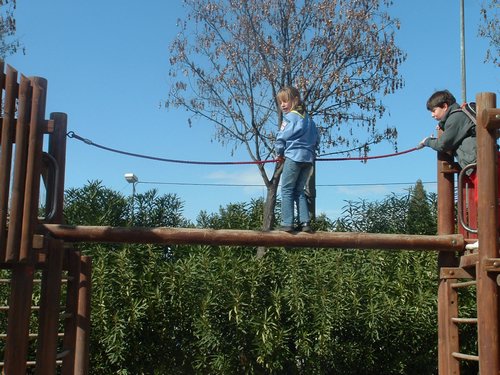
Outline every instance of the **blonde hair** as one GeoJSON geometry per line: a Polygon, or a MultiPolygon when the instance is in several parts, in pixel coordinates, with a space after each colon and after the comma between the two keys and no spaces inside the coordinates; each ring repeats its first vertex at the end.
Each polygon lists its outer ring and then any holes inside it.
{"type": "Polygon", "coordinates": [[[278,93],[277,94],[277,100],[280,102],[291,102],[292,104],[292,110],[297,108],[299,107],[303,107],[303,104],[301,99],[300,94],[297,88],[291,86],[287,86],[281,89],[280,89],[278,93]]]}

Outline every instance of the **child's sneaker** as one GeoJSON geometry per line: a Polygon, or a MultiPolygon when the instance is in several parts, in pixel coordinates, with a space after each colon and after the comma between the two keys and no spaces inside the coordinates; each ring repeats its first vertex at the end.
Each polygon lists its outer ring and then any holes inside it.
{"type": "Polygon", "coordinates": [[[301,226],[301,231],[304,232],[310,233],[312,232],[312,228],[311,228],[309,223],[302,223],[301,226]]]}

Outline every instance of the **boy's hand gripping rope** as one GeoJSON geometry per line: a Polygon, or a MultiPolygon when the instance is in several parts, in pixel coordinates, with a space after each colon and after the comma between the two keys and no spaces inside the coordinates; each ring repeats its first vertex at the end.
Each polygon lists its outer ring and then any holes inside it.
{"type": "MultiPolygon", "coordinates": [[[[156,157],[140,154],[120,150],[97,144],[90,140],[82,137],[71,131],[67,133],[67,138],[73,138],[95,147],[105,150],[125,155],[142,158],[159,161],[174,163],[206,165],[232,165],[255,164],[261,164],[278,162],[280,159],[276,159],[253,161],[225,162],[203,161],[195,161],[171,159],[156,157]]],[[[359,157],[329,158],[317,158],[316,161],[330,161],[365,160],[384,158],[396,156],[408,153],[419,149],[415,147],[407,150],[395,153],[375,156],[359,157]]]]}

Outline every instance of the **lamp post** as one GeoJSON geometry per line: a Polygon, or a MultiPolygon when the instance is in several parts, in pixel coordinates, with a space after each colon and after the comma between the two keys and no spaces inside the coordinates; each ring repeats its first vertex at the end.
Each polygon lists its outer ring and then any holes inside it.
{"type": "Polygon", "coordinates": [[[131,219],[132,225],[134,222],[134,204],[135,199],[136,185],[139,181],[137,176],[133,173],[125,173],[124,175],[125,179],[127,182],[132,184],[132,191],[131,210],[131,219]]]}
{"type": "Polygon", "coordinates": [[[461,93],[462,99],[462,103],[465,103],[467,101],[466,90],[466,61],[465,54],[466,56],[465,41],[465,19],[464,0],[460,0],[460,48],[461,54],[460,52],[461,62],[461,84],[462,88],[461,93]]]}

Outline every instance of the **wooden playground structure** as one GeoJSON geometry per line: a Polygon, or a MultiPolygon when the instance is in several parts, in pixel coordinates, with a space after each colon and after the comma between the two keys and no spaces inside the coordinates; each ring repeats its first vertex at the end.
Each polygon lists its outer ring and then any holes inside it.
{"type": "Polygon", "coordinates": [[[500,126],[500,110],[496,108],[496,95],[491,93],[477,94],[478,121],[477,125],[479,198],[477,213],[477,234],[456,234],[455,189],[458,171],[447,154],[438,154],[438,234],[434,236],[361,233],[301,233],[294,235],[283,232],[260,232],[240,230],[215,230],[172,228],[130,228],[67,226],[63,224],[63,212],[67,117],[65,113],[51,113],[48,120],[44,117],[48,82],[42,78],[19,76],[15,69],[0,62],[0,73],[2,109],[0,144],[0,227],[0,268],[5,276],[0,281],[0,296],[7,296],[0,304],[0,314],[6,314],[0,335],[4,349],[0,356],[1,372],[8,375],[41,374],[89,374],[90,297],[91,293],[91,259],[80,254],[73,244],[81,242],[154,243],[306,247],[438,251],[440,276],[438,291],[438,366],[440,375],[460,374],[461,361],[477,361],[481,375],[500,375],[499,307],[500,261],[498,233],[497,139],[500,126]],[[461,318],[459,309],[458,290],[468,287],[476,287],[477,318],[461,318]],[[460,353],[460,327],[464,324],[477,324],[478,344],[476,353],[460,353]],[[40,300],[33,300],[34,289],[39,291],[40,300]],[[41,190],[45,191],[44,202],[40,202],[41,190]],[[480,246],[470,247],[478,239],[480,246]]]}

